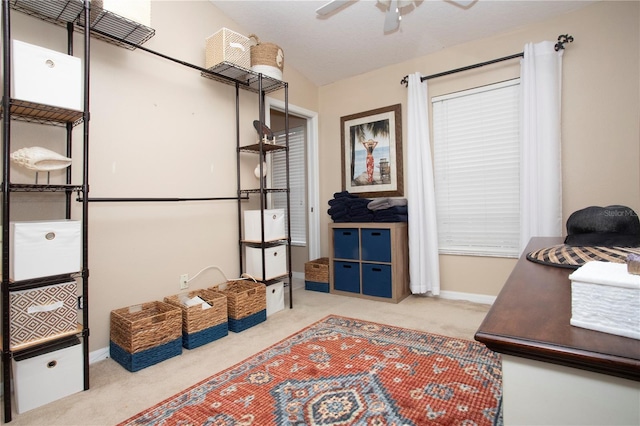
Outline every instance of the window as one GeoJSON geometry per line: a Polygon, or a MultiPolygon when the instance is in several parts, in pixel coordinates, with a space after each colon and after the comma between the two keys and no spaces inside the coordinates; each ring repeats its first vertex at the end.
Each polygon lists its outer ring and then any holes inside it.
{"type": "Polygon", "coordinates": [[[433,98],[434,167],[437,217],[440,253],[472,255],[517,257],[519,253],[519,110],[519,79],[518,79],[433,98]]]}
{"type": "MultiPolygon", "coordinates": [[[[297,127],[289,130],[289,173],[290,195],[291,235],[292,245],[306,246],[306,201],[305,190],[306,186],[305,161],[305,127],[297,127]]],[[[286,188],[286,153],[282,151],[272,154],[271,172],[272,188],[286,188]]],[[[272,195],[272,208],[287,209],[285,192],[277,192],[272,195]]],[[[274,133],[276,145],[286,145],[285,131],[274,133]]]]}

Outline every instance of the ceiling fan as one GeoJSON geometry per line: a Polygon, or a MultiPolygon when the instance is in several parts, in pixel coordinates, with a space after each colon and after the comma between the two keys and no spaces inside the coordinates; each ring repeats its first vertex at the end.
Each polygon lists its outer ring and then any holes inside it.
{"type": "MultiPolygon", "coordinates": [[[[377,6],[386,11],[384,25],[383,29],[385,33],[390,33],[399,29],[400,22],[402,18],[402,9],[408,8],[409,6],[413,6],[414,0],[377,0],[377,6]]],[[[344,7],[358,0],[332,0],[327,3],[316,10],[316,14],[320,17],[326,17],[330,16],[344,7]]],[[[463,8],[468,8],[479,0],[444,0],[450,3],[453,3],[463,8]]],[[[415,4],[422,3],[422,0],[416,0],[415,4]]]]}

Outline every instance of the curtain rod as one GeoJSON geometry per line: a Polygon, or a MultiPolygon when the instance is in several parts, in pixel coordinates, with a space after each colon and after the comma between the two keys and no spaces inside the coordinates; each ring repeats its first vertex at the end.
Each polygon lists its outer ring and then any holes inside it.
{"type": "MultiPolygon", "coordinates": [[[[421,82],[427,80],[452,74],[473,69],[500,62],[525,56],[523,51],[519,53],[499,58],[484,62],[463,67],[427,76],[421,77],[421,82]]],[[[557,51],[564,49],[564,44],[568,42],[573,42],[573,37],[567,34],[558,36],[558,41],[553,48],[557,51]]],[[[408,76],[404,76],[400,83],[406,86],[408,86],[408,76]]]]}

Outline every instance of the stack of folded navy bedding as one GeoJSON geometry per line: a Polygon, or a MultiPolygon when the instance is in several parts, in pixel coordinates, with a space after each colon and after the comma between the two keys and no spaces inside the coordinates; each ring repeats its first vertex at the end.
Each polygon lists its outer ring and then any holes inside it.
{"type": "Polygon", "coordinates": [[[328,202],[330,207],[328,213],[334,222],[369,222],[373,221],[373,212],[366,207],[371,201],[370,199],[360,198],[346,191],[342,191],[334,194],[334,198],[328,202]]]}
{"type": "Polygon", "coordinates": [[[346,191],[342,191],[334,194],[334,198],[328,201],[330,207],[327,212],[331,217],[334,222],[408,222],[407,207],[407,200],[403,198],[380,198],[373,200],[364,198],[360,198],[346,191]]]}

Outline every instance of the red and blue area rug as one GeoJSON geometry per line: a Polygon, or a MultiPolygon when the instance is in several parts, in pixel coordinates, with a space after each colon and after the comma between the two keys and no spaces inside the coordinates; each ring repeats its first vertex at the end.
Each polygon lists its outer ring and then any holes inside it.
{"type": "Polygon", "coordinates": [[[346,425],[388,426],[425,425],[501,425],[502,378],[500,357],[480,343],[338,316],[328,316],[269,348],[201,382],[125,421],[120,425],[210,425],[214,426],[249,425],[341,426],[346,425]]]}

